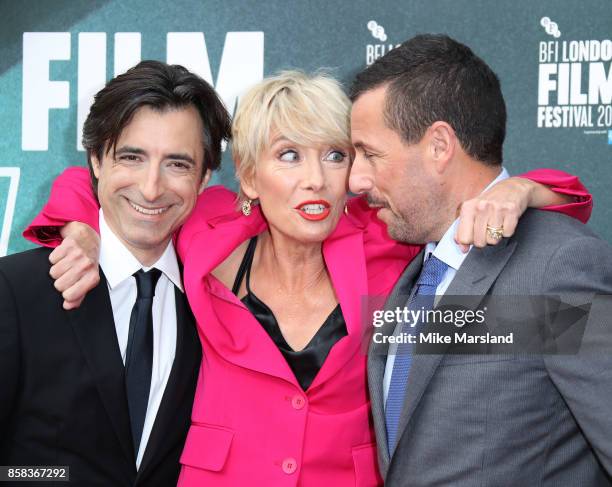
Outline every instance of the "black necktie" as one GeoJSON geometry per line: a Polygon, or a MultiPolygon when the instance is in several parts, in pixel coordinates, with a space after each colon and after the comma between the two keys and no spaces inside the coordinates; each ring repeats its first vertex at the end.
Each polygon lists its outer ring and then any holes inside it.
{"type": "Polygon", "coordinates": [[[129,327],[129,332],[125,363],[125,379],[134,450],[137,457],[146,414],[150,389],[153,357],[153,338],[152,305],[156,285],[161,273],[157,268],[145,273],[142,269],[134,274],[137,286],[137,298],[131,313],[129,327]]]}

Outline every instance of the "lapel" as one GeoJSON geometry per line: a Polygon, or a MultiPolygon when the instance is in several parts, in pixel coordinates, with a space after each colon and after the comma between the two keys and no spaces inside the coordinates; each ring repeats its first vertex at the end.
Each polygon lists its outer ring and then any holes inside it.
{"type": "MultiPolygon", "coordinates": [[[[516,245],[516,241],[505,239],[495,246],[488,246],[482,249],[473,248],[458,271],[444,295],[440,300],[437,307],[452,304],[454,296],[471,296],[471,298],[460,298],[463,306],[477,307],[484,298],[514,252],[516,245]]],[[[399,420],[398,433],[398,441],[408,424],[418,405],[427,386],[431,380],[444,355],[445,347],[441,347],[440,353],[435,355],[415,354],[413,360],[408,380],[403,410],[399,420]]]]}
{"type": "MultiPolygon", "coordinates": [[[[280,378],[295,385],[300,387],[291,369],[279,350],[265,330],[249,310],[235,295],[213,276],[209,275],[204,285],[208,287],[211,295],[211,302],[200,302],[193,304],[194,315],[205,318],[206,324],[200,317],[198,324],[204,341],[210,343],[214,351],[230,362],[244,368],[280,378]],[[211,314],[215,315],[212,320],[206,320],[211,314]]],[[[194,302],[193,297],[189,301],[194,302]]]]}
{"type": "Polygon", "coordinates": [[[185,296],[179,289],[175,287],[177,337],[175,357],[169,378],[164,392],[138,473],[137,483],[142,480],[155,465],[162,461],[168,452],[176,447],[177,443],[181,442],[185,434],[182,424],[188,425],[190,417],[177,417],[177,412],[181,411],[185,401],[189,401],[189,412],[193,401],[194,384],[201,356],[200,347],[193,317],[185,296]]]}
{"type": "Polygon", "coordinates": [[[209,343],[215,351],[233,364],[280,378],[299,386],[289,366],[278,349],[263,328],[246,307],[231,291],[210,273],[242,243],[265,230],[267,225],[258,205],[253,207],[251,215],[247,217],[234,210],[228,213],[207,220],[208,227],[214,228],[214,238],[206,242],[206,249],[191,248],[186,257],[187,266],[185,270],[185,289],[203,339],[203,343],[209,343]]]}
{"type": "MultiPolygon", "coordinates": [[[[202,265],[190,263],[186,272],[186,287],[195,316],[207,317],[213,312],[217,317],[218,324],[207,323],[205,339],[211,342],[217,352],[236,365],[281,378],[299,387],[294,375],[286,361],[267,333],[241,301],[225,286],[209,273],[241,243],[265,230],[267,224],[257,205],[249,217],[242,216],[238,211],[209,220],[208,225],[215,228],[215,242],[210,243],[215,247],[209,255],[197,257],[208,261],[202,265]],[[201,299],[202,285],[209,290],[213,302],[212,306],[201,299]]],[[[347,326],[348,334],[336,343],[310,387],[315,387],[330,378],[349,360],[360,345],[364,330],[361,324],[361,298],[367,295],[367,279],[361,226],[344,214],[333,233],[323,244],[323,253],[347,326]]]]}
{"type": "MultiPolygon", "coordinates": [[[[382,343],[378,344],[371,341],[368,354],[368,379],[375,430],[378,444],[383,446],[378,449],[383,461],[382,465],[385,470],[389,463],[389,454],[387,446],[387,434],[386,430],[383,387],[386,364],[388,353],[388,343],[382,343]]],[[[406,305],[407,299],[421,270],[424,256],[424,249],[409,264],[398,280],[384,306],[384,310],[394,310],[397,306],[402,307],[406,305]]],[[[373,332],[385,337],[393,335],[397,323],[387,323],[373,332]]]]}
{"type": "Polygon", "coordinates": [[[337,227],[324,243],[322,248],[325,262],[331,277],[332,283],[345,320],[348,334],[334,345],[310,387],[311,389],[323,383],[335,374],[350,360],[361,346],[368,329],[365,325],[368,321],[362,319],[362,300],[368,295],[368,288],[364,249],[362,228],[344,215],[339,221],[337,227]]]}
{"type": "Polygon", "coordinates": [[[122,449],[129,464],[135,473],[135,455],[132,442],[127,400],[124,379],[124,368],[118,343],[110,298],[108,291],[106,278],[100,268],[100,283],[88,293],[80,307],[74,310],[67,312],[73,329],[82,350],[104,406],[122,449]]]}
{"type": "Polygon", "coordinates": [[[211,234],[214,238],[206,242],[206,249],[200,249],[195,256],[193,251],[189,256],[192,260],[196,260],[198,264],[198,274],[204,276],[211,272],[241,244],[252,237],[261,233],[268,227],[259,205],[254,205],[250,216],[244,216],[240,211],[234,210],[225,214],[208,219],[206,224],[215,231],[211,234]]]}

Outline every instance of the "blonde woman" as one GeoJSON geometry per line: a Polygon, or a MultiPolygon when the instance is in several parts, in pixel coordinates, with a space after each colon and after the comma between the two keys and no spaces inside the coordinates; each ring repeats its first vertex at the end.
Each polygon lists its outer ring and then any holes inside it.
{"type": "MultiPolygon", "coordinates": [[[[240,188],[240,196],[218,185],[204,191],[192,215],[178,236],[178,250],[184,264],[184,285],[196,319],[203,350],[203,356],[190,427],[181,461],[180,486],[299,485],[369,486],[380,485],[366,383],[366,359],[361,344],[369,324],[361,320],[361,297],[387,293],[419,248],[393,242],[363,198],[347,200],[347,182],[351,161],[349,122],[350,103],[338,83],[329,76],[288,71],[262,81],[243,96],[233,124],[233,151],[240,188]]],[[[74,220],[89,222],[94,229],[98,210],[84,170],[71,169],[63,178],[35,226],[74,220]],[[89,192],[66,205],[71,190],[89,192]]],[[[544,187],[536,184],[535,200],[528,202],[539,206],[564,201],[544,187]]],[[[79,275],[75,271],[64,279],[67,300],[79,300],[79,275]]],[[[515,180],[504,183],[500,199],[515,198],[515,180]]],[[[545,181],[545,172],[533,175],[545,181]]]]}

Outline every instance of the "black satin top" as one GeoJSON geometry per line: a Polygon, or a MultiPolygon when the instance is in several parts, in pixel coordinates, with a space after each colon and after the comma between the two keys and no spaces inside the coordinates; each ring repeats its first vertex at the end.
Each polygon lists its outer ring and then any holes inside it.
{"type": "Polygon", "coordinates": [[[304,349],[296,351],[289,346],[282,334],[276,318],[270,308],[253,293],[250,288],[250,272],[258,238],[254,236],[250,241],[246,252],[239,269],[232,290],[234,294],[238,295],[242,280],[246,272],[246,285],[247,293],[241,300],[254,316],[268,334],[283,355],[303,390],[307,390],[313,381],[335,343],[347,334],[346,324],[339,305],[334,309],[304,349]]]}

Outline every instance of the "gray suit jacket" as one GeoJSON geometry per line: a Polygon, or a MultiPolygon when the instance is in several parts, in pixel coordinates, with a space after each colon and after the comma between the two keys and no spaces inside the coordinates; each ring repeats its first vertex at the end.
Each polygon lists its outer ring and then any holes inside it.
{"type": "MultiPolygon", "coordinates": [[[[369,346],[368,376],[381,471],[388,487],[479,486],[552,486],[557,487],[612,486],[612,295],[612,249],[583,225],[565,216],[541,211],[528,211],[522,219],[515,235],[496,246],[472,250],[457,273],[445,295],[471,295],[472,305],[499,295],[557,295],[569,303],[597,293],[585,323],[579,352],[575,355],[502,353],[494,355],[452,354],[450,347],[437,354],[415,354],[398,431],[398,444],[391,457],[388,452],[383,399],[383,379],[386,361],[386,345],[369,346]]],[[[410,264],[400,279],[386,305],[389,310],[403,304],[419,273],[423,260],[421,255],[410,264]]],[[[538,322],[532,309],[518,309],[512,319],[514,326],[537,333],[538,322]]],[[[393,334],[394,323],[381,328],[383,335],[393,334]]]]}

